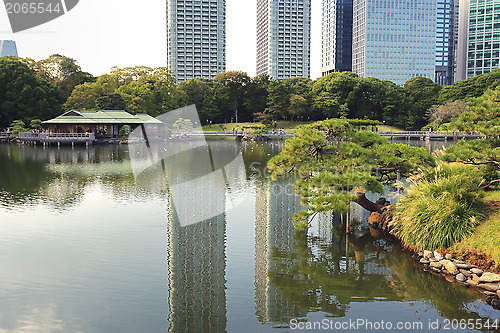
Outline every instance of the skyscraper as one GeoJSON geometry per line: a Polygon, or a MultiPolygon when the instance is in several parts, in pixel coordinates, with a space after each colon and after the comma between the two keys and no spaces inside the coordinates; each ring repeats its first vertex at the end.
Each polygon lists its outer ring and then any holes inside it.
{"type": "Polygon", "coordinates": [[[18,55],[15,41],[7,40],[0,40],[0,57],[9,56],[13,56],[17,57],[18,55]]]}
{"type": "Polygon", "coordinates": [[[435,75],[436,43],[436,2],[431,0],[353,0],[353,71],[362,77],[374,77],[383,80],[389,80],[401,85],[413,77],[420,76],[434,79],[435,75]]]}
{"type": "Polygon", "coordinates": [[[458,31],[458,40],[456,56],[456,67],[455,82],[466,79],[467,77],[467,66],[468,46],[469,24],[469,20],[470,0],[459,0],[459,8],[458,31]]]}
{"type": "Polygon", "coordinates": [[[489,73],[491,71],[499,68],[500,54],[500,3],[489,1],[491,0],[470,0],[469,22],[468,35],[467,77],[471,77],[476,75],[489,73]]]}
{"type": "Polygon", "coordinates": [[[178,82],[194,78],[203,78],[212,79],[219,73],[224,72],[226,67],[225,4],[225,0],[201,0],[197,1],[187,0],[167,0],[167,33],[168,67],[175,76],[178,82]]]}
{"type": "Polygon", "coordinates": [[[458,0],[437,0],[437,15],[436,38],[436,57],[435,82],[441,85],[450,85],[454,83],[454,78],[456,61],[456,51],[458,40],[458,0]]]}
{"type": "Polygon", "coordinates": [[[257,0],[257,60],[256,71],[257,75],[266,74],[270,75],[273,79],[282,79],[296,77],[310,77],[310,47],[311,25],[311,0],[257,0]]]}
{"type": "Polygon", "coordinates": [[[322,23],[321,66],[322,77],[332,72],[348,71],[352,71],[352,35],[353,13],[353,5],[352,0],[322,0],[322,23]]]}

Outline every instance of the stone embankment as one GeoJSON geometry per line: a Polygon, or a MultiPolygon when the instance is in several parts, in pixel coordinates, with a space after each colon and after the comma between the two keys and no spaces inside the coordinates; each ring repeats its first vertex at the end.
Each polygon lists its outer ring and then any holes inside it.
{"type": "Polygon", "coordinates": [[[445,254],[444,256],[438,252],[425,251],[413,254],[413,258],[422,264],[422,269],[443,275],[448,281],[460,283],[466,286],[477,287],[486,295],[486,301],[496,309],[500,309],[500,274],[485,272],[472,264],[462,261],[454,259],[451,254],[445,254]]]}
{"type": "MultiPolygon", "coordinates": [[[[496,309],[500,310],[500,274],[488,272],[484,272],[476,266],[466,262],[454,259],[451,254],[442,254],[438,252],[424,251],[422,252],[414,253],[413,258],[421,264],[424,270],[444,276],[448,281],[462,284],[465,286],[478,288],[485,294],[487,303],[496,309]]],[[[368,223],[373,226],[384,230],[397,238],[393,232],[391,226],[391,213],[392,207],[388,206],[379,213],[375,212],[371,214],[368,223]]]]}

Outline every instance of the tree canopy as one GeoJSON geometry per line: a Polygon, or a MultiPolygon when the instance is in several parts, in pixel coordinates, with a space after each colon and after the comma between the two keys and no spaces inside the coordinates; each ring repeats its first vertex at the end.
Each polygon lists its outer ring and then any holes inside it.
{"type": "Polygon", "coordinates": [[[301,202],[306,208],[294,215],[294,221],[298,228],[304,228],[308,226],[310,216],[316,213],[326,211],[348,211],[351,200],[369,209],[364,193],[358,186],[362,187],[373,192],[381,192],[384,183],[394,180],[397,174],[406,176],[418,167],[424,165],[432,165],[435,161],[423,148],[410,146],[402,144],[390,144],[387,140],[372,132],[366,131],[355,131],[347,119],[329,119],[298,128],[295,136],[287,141],[281,152],[270,160],[268,164],[274,178],[289,174],[298,178],[295,184],[296,193],[301,196],[301,202]]]}
{"type": "Polygon", "coordinates": [[[60,97],[55,87],[49,83],[36,77],[34,73],[25,62],[18,58],[10,57],[2,57],[0,60],[0,127],[5,127],[11,124],[15,120],[20,119],[29,124],[32,119],[37,118],[47,119],[55,116],[60,113],[60,97]]]}

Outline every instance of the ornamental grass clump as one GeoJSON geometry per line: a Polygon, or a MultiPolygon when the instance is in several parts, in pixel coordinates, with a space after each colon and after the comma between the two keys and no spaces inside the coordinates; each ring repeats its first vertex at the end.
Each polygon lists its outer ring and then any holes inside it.
{"type": "Polygon", "coordinates": [[[396,234],[406,246],[416,250],[428,250],[445,249],[471,235],[478,223],[483,217],[484,208],[481,199],[484,194],[480,187],[483,178],[469,166],[459,165],[441,164],[410,179],[411,186],[408,190],[408,194],[401,198],[395,209],[393,220],[393,227],[396,234]]]}

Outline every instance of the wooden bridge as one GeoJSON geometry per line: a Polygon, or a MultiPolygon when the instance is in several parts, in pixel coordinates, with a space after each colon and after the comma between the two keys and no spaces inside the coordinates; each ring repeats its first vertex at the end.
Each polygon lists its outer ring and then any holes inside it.
{"type": "Polygon", "coordinates": [[[11,133],[7,132],[0,132],[0,141],[10,141],[11,137],[10,138],[11,133]]]}
{"type": "Polygon", "coordinates": [[[459,132],[451,131],[437,131],[433,132],[429,131],[399,131],[401,132],[393,131],[379,131],[378,134],[385,137],[395,138],[418,139],[431,139],[437,140],[442,139],[446,140],[469,139],[480,138],[484,137],[481,134],[477,133],[468,134],[459,132]]]}
{"type": "MultiPolygon", "coordinates": [[[[377,133],[384,137],[388,137],[392,139],[400,138],[407,139],[433,139],[438,140],[442,139],[447,140],[482,138],[483,136],[478,133],[468,134],[459,132],[447,131],[437,131],[433,132],[427,131],[379,131],[377,133]]],[[[250,131],[242,134],[240,130],[238,133],[221,131],[198,131],[196,132],[186,132],[178,135],[190,137],[192,136],[219,137],[242,137],[251,133],[250,131]]],[[[268,132],[265,136],[272,139],[288,138],[293,137],[296,131],[289,131],[284,133],[274,132],[268,132]]]]}

